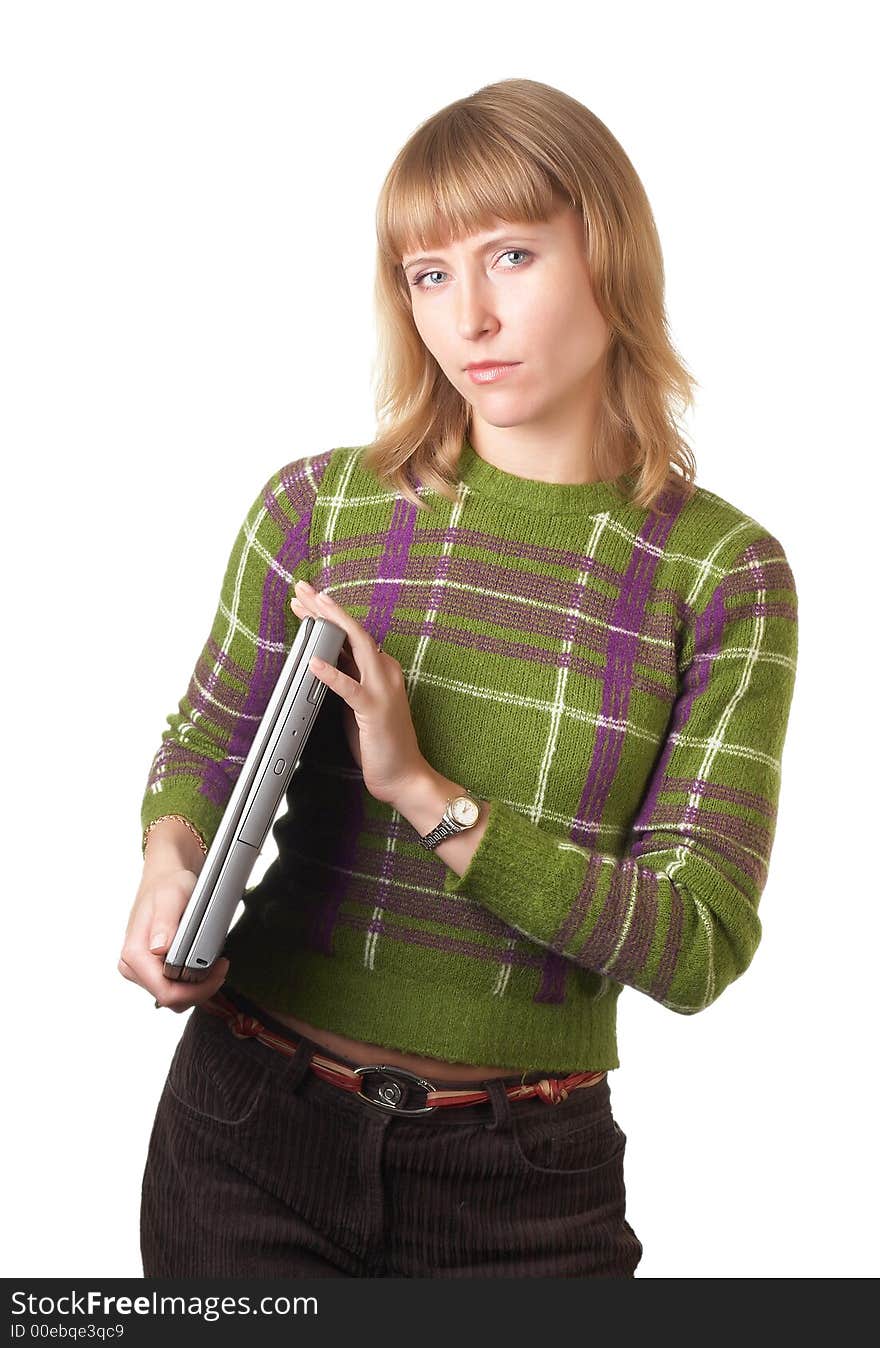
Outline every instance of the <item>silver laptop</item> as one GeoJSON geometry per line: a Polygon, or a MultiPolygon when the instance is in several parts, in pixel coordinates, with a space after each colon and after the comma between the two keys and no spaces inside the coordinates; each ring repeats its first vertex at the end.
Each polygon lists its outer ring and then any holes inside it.
{"type": "Polygon", "coordinates": [[[342,628],[322,618],[303,617],[291,648],[237,781],[164,961],[163,972],[170,979],[192,982],[203,980],[222,950],[235,910],[243,896],[252,869],[321,707],[328,686],[309,669],[310,659],[316,655],[336,666],[346,635],[342,628]]]}

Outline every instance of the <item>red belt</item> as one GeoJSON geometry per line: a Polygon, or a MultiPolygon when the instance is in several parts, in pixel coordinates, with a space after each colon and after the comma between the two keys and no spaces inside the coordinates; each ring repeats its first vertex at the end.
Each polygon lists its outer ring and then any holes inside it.
{"type": "MultiPolygon", "coordinates": [[[[444,1106],[464,1106],[484,1102],[490,1098],[487,1089],[436,1089],[432,1083],[401,1067],[381,1064],[351,1068],[315,1050],[307,1065],[320,1078],[357,1096],[366,1103],[401,1114],[423,1114],[444,1106]],[[411,1109],[403,1108],[405,1093],[394,1080],[397,1075],[427,1091],[424,1106],[411,1109]],[[364,1078],[367,1073],[380,1073],[392,1079],[380,1085],[377,1099],[363,1093],[364,1078]]],[[[232,1033],[239,1038],[253,1037],[288,1056],[294,1056],[300,1041],[276,1033],[255,1017],[241,1010],[219,991],[201,1005],[203,1010],[226,1019],[232,1033]]],[[[537,1097],[549,1104],[561,1104],[573,1090],[593,1086],[606,1077],[606,1070],[574,1073],[563,1078],[546,1077],[533,1083],[504,1087],[510,1101],[537,1097]]]]}

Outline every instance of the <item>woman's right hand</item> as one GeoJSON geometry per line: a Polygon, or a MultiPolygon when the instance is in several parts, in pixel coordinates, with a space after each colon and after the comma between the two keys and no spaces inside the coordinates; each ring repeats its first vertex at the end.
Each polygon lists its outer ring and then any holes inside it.
{"type": "Polygon", "coordinates": [[[153,873],[142,881],[130,913],[118,969],[125,978],[140,985],[152,995],[159,1006],[181,1012],[207,1000],[219,989],[226,977],[230,962],[227,957],[219,956],[202,982],[186,982],[167,978],[163,971],[164,957],[170,945],[198,878],[195,872],[182,868],[175,868],[159,874],[153,873]]]}

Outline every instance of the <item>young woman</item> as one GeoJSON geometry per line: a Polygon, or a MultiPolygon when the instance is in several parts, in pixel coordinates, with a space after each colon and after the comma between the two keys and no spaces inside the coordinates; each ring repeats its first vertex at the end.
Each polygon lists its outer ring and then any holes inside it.
{"type": "Polygon", "coordinates": [[[230,555],[211,632],[153,761],[143,802],[144,872],[127,929],[119,970],[173,1011],[192,1009],[158,1105],[142,1184],[141,1239],[145,1275],[491,1276],[633,1276],[643,1246],[625,1216],[624,1133],[612,1114],[608,1073],[617,1067],[616,1001],[625,985],[684,1015],[706,1008],[748,967],[761,936],[757,908],[769,866],[796,658],[798,596],[782,546],[759,522],[694,482],[693,462],[672,415],[691,401],[691,382],[665,330],[662,256],[649,204],[633,166],[608,129],[579,102],[539,82],[509,79],[449,105],[418,129],[391,166],[379,201],[377,303],[381,328],[380,431],[373,443],[303,456],[277,470],[253,500],[230,555]],[[201,985],[165,981],[161,964],[298,626],[307,613],[328,618],[347,633],[339,668],[312,667],[329,691],[273,831],[279,855],[253,889],[216,965],[201,985]]]}

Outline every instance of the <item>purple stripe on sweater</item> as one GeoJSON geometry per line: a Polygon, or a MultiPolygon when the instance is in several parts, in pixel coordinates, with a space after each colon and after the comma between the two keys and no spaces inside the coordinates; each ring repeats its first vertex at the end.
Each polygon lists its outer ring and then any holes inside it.
{"type": "Polygon", "coordinates": [[[210,648],[218,649],[216,642],[209,641],[197,661],[187,694],[192,713],[192,719],[200,734],[206,735],[208,725],[217,729],[227,744],[233,733],[237,721],[244,713],[247,691],[247,674],[243,675],[241,681],[232,682],[228,670],[226,679],[214,682],[214,701],[209,701],[201,690],[209,684],[215,666],[210,648]]]}
{"type": "MultiPolygon", "coordinates": [[[[271,565],[267,570],[262,597],[259,630],[253,671],[250,677],[242,714],[235,726],[229,747],[229,757],[246,756],[253,741],[259,721],[265,711],[287,655],[285,643],[286,611],[289,582],[271,565]]],[[[300,520],[284,537],[275,561],[286,571],[291,572],[309,556],[310,516],[300,520]]]]}
{"type": "MultiPolygon", "coordinates": [[[[259,723],[268,704],[287,655],[286,635],[286,618],[289,584],[278,571],[291,573],[309,558],[311,519],[315,496],[308,479],[306,465],[298,461],[281,469],[280,479],[292,508],[298,517],[294,523],[279,507],[271,490],[271,481],[265,485],[264,501],[270,512],[283,529],[281,544],[275,558],[276,565],[267,567],[263,588],[259,628],[253,670],[248,676],[247,689],[240,714],[233,728],[224,765],[236,777],[255,737],[259,723]]],[[[329,457],[327,453],[309,462],[310,468],[319,482],[329,457]]]]}
{"type": "Polygon", "coordinates": [[[746,809],[762,814],[770,821],[775,820],[777,813],[777,807],[762,794],[744,789],[732,787],[703,778],[677,777],[673,775],[668,775],[663,778],[662,793],[691,793],[698,794],[706,801],[716,801],[739,805],[746,809]]]}
{"type": "MultiPolygon", "coordinates": [[[[393,888],[384,896],[382,906],[402,919],[410,919],[418,923],[445,923],[506,941],[526,939],[506,922],[479,904],[468,904],[447,895],[443,889],[443,875],[434,874],[427,879],[425,863],[399,852],[391,854],[388,849],[362,848],[351,861],[351,870],[347,873],[346,903],[369,908],[376,907],[377,883],[386,869],[383,864],[385,854],[393,855],[393,888]]],[[[311,856],[303,850],[288,846],[285,850],[295,861],[304,881],[303,889],[322,897],[312,901],[323,903],[334,882],[339,863],[335,848],[332,868],[328,871],[325,858],[311,856]]],[[[426,852],[426,861],[433,873],[435,868],[426,852]]]]}
{"type": "MultiPolygon", "coordinates": [[[[674,706],[669,730],[638,815],[632,826],[633,831],[645,832],[645,837],[633,851],[642,856],[653,825],[659,797],[664,788],[667,766],[675,751],[674,736],[685,729],[690,718],[695,700],[706,691],[710,684],[714,662],[721,649],[725,622],[724,587],[723,582],[716,587],[704,611],[697,615],[695,627],[695,652],[705,653],[708,658],[695,660],[690,667],[681,693],[674,706]]],[[[684,921],[681,898],[673,881],[661,875],[660,882],[668,892],[670,905],[670,919],[662,957],[649,994],[662,1001],[667,995],[679,956],[684,921]]],[[[698,810],[698,805],[687,807],[679,813],[680,823],[673,845],[681,845],[698,810]]],[[[644,875],[652,873],[643,867],[644,875]]]]}
{"type": "Polygon", "coordinates": [[[634,845],[631,855],[638,857],[657,848],[658,834],[662,838],[663,832],[684,833],[690,836],[692,848],[729,863],[727,874],[733,866],[757,887],[768,863],[773,834],[773,830],[750,819],[737,817],[724,812],[701,809],[698,814],[692,806],[688,824],[682,823],[680,806],[671,805],[663,807],[658,806],[651,820],[651,831],[647,838],[634,845]]]}
{"type": "MultiPolygon", "coordinates": [[[[627,859],[622,859],[610,874],[608,894],[590,933],[580,948],[579,958],[596,970],[603,970],[610,959],[619,939],[625,919],[634,880],[634,864],[627,859]]],[[[594,880],[593,898],[600,892],[594,880]]],[[[640,900],[647,901],[647,896],[638,895],[640,900]]],[[[656,915],[652,910],[651,919],[655,920],[656,915]]]]}
{"type": "MultiPolygon", "coordinates": [[[[421,552],[413,557],[400,577],[393,573],[384,573],[387,587],[397,592],[398,600],[417,611],[425,611],[430,587],[436,584],[438,567],[442,568],[442,578],[451,586],[445,596],[444,610],[462,617],[484,617],[487,598],[483,590],[491,592],[491,602],[501,625],[532,629],[530,603],[539,599],[548,605],[569,606],[572,585],[570,581],[554,577],[541,577],[521,569],[522,557],[517,549],[507,554],[500,539],[496,539],[492,561],[478,558],[463,558],[451,553],[439,557],[421,552]],[[407,583],[403,590],[392,583],[405,575],[407,583]]],[[[338,561],[328,569],[333,582],[343,589],[353,603],[361,604],[383,574],[381,568],[386,552],[376,541],[375,552],[338,561]]],[[[614,600],[594,586],[585,583],[581,611],[602,631],[609,621],[614,600]]],[[[668,628],[668,620],[664,611],[648,618],[655,625],[654,636],[663,636],[668,628]]],[[[619,589],[624,580],[608,567],[607,585],[619,589]]],[[[650,600],[663,607],[662,592],[652,592],[650,600]]],[[[585,568],[574,558],[571,569],[582,572],[585,568]]],[[[556,621],[548,612],[545,621],[549,628],[556,621]]],[[[425,542],[419,532],[420,548],[425,542]]],[[[353,545],[346,539],[346,548],[353,545]]]]}
{"type": "MultiPolygon", "coordinates": [[[[626,721],[634,680],[634,666],[638,656],[642,630],[650,621],[647,608],[658,563],[669,534],[676,521],[684,503],[680,496],[665,492],[659,503],[666,515],[653,510],[648,513],[632,549],[611,616],[613,630],[609,630],[603,679],[602,716],[620,724],[598,724],[591,759],[575,822],[570,833],[573,842],[583,845],[589,835],[584,823],[602,819],[611,786],[619,767],[620,756],[626,733],[626,721]]],[[[562,1003],[565,999],[567,974],[571,966],[564,956],[552,953],[545,957],[545,978],[536,1000],[562,1003]]],[[[554,944],[559,945],[561,938],[558,932],[554,944]]]]}
{"type": "MultiPolygon", "coordinates": [[[[685,729],[691,715],[694,701],[709,688],[714,662],[721,649],[724,623],[724,586],[719,583],[704,611],[697,615],[695,623],[695,651],[706,657],[692,661],[680,694],[674,705],[667,734],[640,809],[632,826],[633,831],[650,830],[661,791],[668,789],[666,771],[676,747],[673,735],[685,729]]],[[[676,776],[672,779],[677,783],[681,780],[676,776]]]]}
{"type": "MultiPolygon", "coordinates": [[[[449,526],[439,529],[426,525],[419,530],[419,541],[424,544],[426,553],[435,556],[443,545],[466,546],[482,550],[503,560],[507,557],[516,561],[530,560],[546,567],[559,567],[574,571],[585,571],[593,580],[600,580],[612,587],[619,586],[621,578],[619,569],[594,557],[586,557],[582,552],[548,544],[533,543],[516,538],[507,539],[496,533],[472,528],[461,522],[456,526],[449,526]]],[[[472,567],[479,573],[479,569],[486,564],[475,558],[471,561],[455,558],[454,563],[468,570],[472,567]]],[[[523,568],[522,577],[525,581],[537,579],[534,572],[523,568]]],[[[381,536],[372,536],[375,542],[381,546],[381,536]]],[[[565,582],[557,581],[562,589],[567,589],[565,582]]],[[[370,536],[364,535],[364,542],[370,542],[370,536]]],[[[515,582],[515,573],[509,578],[515,582]]]]}
{"type": "MultiPolygon", "coordinates": [[[[609,632],[607,655],[603,678],[602,716],[617,724],[599,725],[593,752],[578,812],[578,820],[602,818],[608,793],[619,767],[620,752],[624,741],[635,660],[638,652],[639,636],[646,617],[646,604],[659,558],[648,549],[640,547],[636,542],[611,619],[612,626],[623,630],[609,632]]],[[[659,549],[663,547],[674,520],[651,512],[639,536],[647,543],[659,549]]],[[[580,842],[582,835],[576,823],[572,833],[573,841],[580,842]]]]}
{"type": "MultiPolygon", "coordinates": [[[[659,915],[659,885],[655,874],[641,872],[638,867],[634,867],[637,890],[630,925],[620,951],[612,967],[619,977],[622,972],[628,981],[634,980],[638,973],[645,968],[648,961],[659,915]]],[[[633,876],[631,871],[627,876],[627,887],[626,902],[628,903],[633,876]]]]}
{"type": "MultiPolygon", "coordinates": [[[[580,891],[559,928],[555,938],[555,944],[562,950],[566,950],[585,920],[598,889],[605,866],[599,853],[592,850],[588,855],[586,871],[580,891]]],[[[590,938],[587,938],[582,947],[572,952],[579,959],[590,938]]]]}
{"type": "Polygon", "coordinates": [[[176,777],[184,776],[197,779],[199,783],[199,793],[214,805],[224,808],[231,794],[234,783],[229,777],[221,764],[197,754],[169,739],[162,744],[154,758],[148,778],[148,789],[160,781],[171,781],[176,777]]]}
{"type": "Polygon", "coordinates": [[[401,498],[396,500],[385,547],[378,564],[378,582],[375,586],[371,597],[370,608],[365,624],[377,642],[381,643],[386,636],[394,609],[399,600],[401,579],[406,575],[418,511],[412,503],[401,498]]]}
{"type": "Polygon", "coordinates": [[[541,960],[534,952],[534,944],[523,941],[514,949],[505,948],[501,951],[484,943],[440,935],[420,929],[399,928],[396,923],[381,916],[367,918],[343,911],[336,919],[336,926],[367,932],[374,932],[408,946],[421,946],[451,954],[471,957],[497,966],[499,962],[525,968],[538,968],[541,960]]]}
{"type": "MultiPolygon", "coordinates": [[[[605,663],[572,653],[562,654],[525,642],[473,632],[439,623],[411,621],[398,617],[394,625],[394,637],[427,636],[432,640],[483,654],[497,654],[507,659],[540,665],[548,669],[567,668],[584,679],[597,681],[604,678],[605,663]]],[[[634,670],[632,678],[632,690],[640,691],[664,702],[671,702],[673,695],[669,681],[675,674],[674,662],[668,655],[668,648],[663,648],[662,657],[666,678],[662,680],[634,670]]],[[[642,637],[636,636],[635,641],[640,642],[642,637]]]]}
{"type": "Polygon", "coordinates": [[[233,659],[230,653],[224,650],[210,633],[197,668],[206,672],[201,682],[205,683],[213,663],[218,665],[231,685],[240,684],[241,691],[232,685],[225,697],[230,706],[236,706],[240,709],[244,699],[244,691],[249,679],[249,672],[245,666],[233,659]]]}

